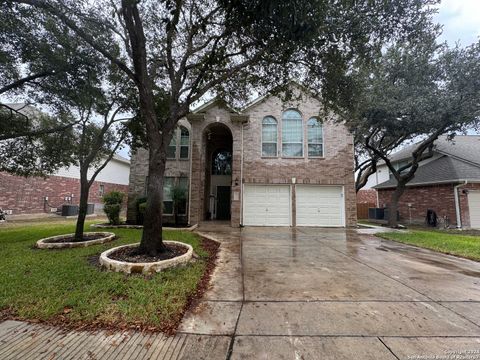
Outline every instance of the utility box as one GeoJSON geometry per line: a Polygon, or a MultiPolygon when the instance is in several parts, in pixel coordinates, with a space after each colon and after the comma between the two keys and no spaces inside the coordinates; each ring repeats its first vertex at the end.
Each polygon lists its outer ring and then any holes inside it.
{"type": "Polygon", "coordinates": [[[92,204],[88,204],[87,207],[87,215],[95,214],[94,213],[94,205],[96,204],[90,203],[92,204]]]}
{"type": "Polygon", "coordinates": [[[80,208],[76,205],[72,205],[68,204],[69,205],[62,205],[61,215],[64,216],[73,216],[78,215],[79,209],[80,208]]]}
{"type": "Polygon", "coordinates": [[[369,208],[368,211],[368,218],[371,219],[380,220],[384,219],[384,208],[369,208]]]}
{"type": "MultiPolygon", "coordinates": [[[[386,208],[384,210],[384,220],[388,220],[389,218],[389,210],[390,209],[386,208]]],[[[397,209],[397,221],[401,220],[400,219],[399,211],[397,209]]]]}

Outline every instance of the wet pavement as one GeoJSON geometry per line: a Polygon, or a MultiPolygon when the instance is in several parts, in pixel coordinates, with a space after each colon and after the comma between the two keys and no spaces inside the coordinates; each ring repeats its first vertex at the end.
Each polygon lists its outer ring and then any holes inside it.
{"type": "Polygon", "coordinates": [[[211,286],[198,306],[186,314],[176,336],[167,338],[164,334],[122,333],[92,333],[73,331],[66,333],[58,329],[12,321],[0,322],[0,359],[253,359],[411,359],[462,360],[480,359],[480,263],[377,238],[371,234],[374,230],[361,234],[354,230],[307,228],[251,228],[235,229],[219,223],[200,226],[197,232],[221,242],[219,259],[211,281],[211,286]]]}
{"type": "Polygon", "coordinates": [[[232,339],[226,359],[472,359],[480,359],[480,263],[475,262],[377,238],[368,233],[360,234],[354,230],[307,228],[244,228],[240,230],[221,226],[210,228],[200,227],[199,232],[221,241],[222,253],[209,290],[198,308],[186,315],[179,330],[183,334],[228,336],[232,339]]]}

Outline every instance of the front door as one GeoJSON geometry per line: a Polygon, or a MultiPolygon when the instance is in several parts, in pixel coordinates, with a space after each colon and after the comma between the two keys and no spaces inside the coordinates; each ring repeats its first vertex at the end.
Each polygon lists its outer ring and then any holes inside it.
{"type": "Polygon", "coordinates": [[[231,190],[231,186],[217,186],[217,202],[216,215],[216,219],[221,220],[230,220],[230,210],[231,190]]]}

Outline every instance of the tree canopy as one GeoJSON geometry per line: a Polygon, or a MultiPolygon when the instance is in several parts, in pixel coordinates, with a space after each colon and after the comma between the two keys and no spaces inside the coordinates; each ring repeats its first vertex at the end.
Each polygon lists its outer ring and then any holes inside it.
{"type": "MultiPolygon", "coordinates": [[[[358,92],[353,101],[345,106],[345,119],[355,135],[359,152],[357,156],[357,189],[361,188],[370,174],[374,172],[378,161],[383,161],[397,181],[397,187],[390,205],[394,209],[407,184],[414,176],[420,162],[432,154],[434,142],[439,136],[445,134],[452,136],[478,124],[480,120],[480,42],[465,48],[455,47],[451,48],[444,44],[437,44],[434,37],[419,43],[399,43],[390,47],[372,64],[360,68],[353,76],[358,92]],[[400,145],[414,140],[417,144],[407,164],[399,168],[390,162],[389,154],[400,145]]],[[[396,218],[391,218],[391,224],[396,225],[396,218]]]]}
{"type": "MultiPolygon", "coordinates": [[[[335,1],[331,0],[299,1],[194,0],[142,1],[120,0],[81,1],[63,0],[8,0],[7,4],[22,17],[22,11],[32,10],[47,18],[52,18],[85,49],[92,50],[102,58],[101,63],[115,65],[126,77],[125,83],[131,84],[138,105],[139,121],[144,128],[149,151],[148,197],[140,251],[154,255],[163,249],[161,229],[163,180],[166,158],[166,150],[178,121],[189,113],[192,104],[217,94],[237,99],[245,98],[252,87],[272,87],[291,79],[310,80],[321,87],[325,100],[334,103],[347,87],[338,86],[355,59],[372,57],[388,41],[398,38],[412,38],[429,24],[433,0],[401,0],[392,2],[364,0],[335,1]],[[157,114],[158,98],[168,100],[168,111],[157,114]]],[[[56,46],[56,40],[49,45],[56,46]]]]}

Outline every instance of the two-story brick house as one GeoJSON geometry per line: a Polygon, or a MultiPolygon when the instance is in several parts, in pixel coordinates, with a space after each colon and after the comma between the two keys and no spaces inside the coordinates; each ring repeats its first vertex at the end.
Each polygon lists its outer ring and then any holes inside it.
{"type": "MultiPolygon", "coordinates": [[[[188,189],[188,200],[178,208],[183,221],[192,224],[211,219],[230,220],[232,226],[322,226],[343,227],[356,225],[356,201],[353,171],[353,138],[345,127],[332,119],[319,116],[321,104],[317,99],[299,86],[294,86],[299,95],[295,99],[284,103],[280,97],[272,95],[258,99],[241,111],[234,110],[223,101],[216,98],[195,110],[186,118],[181,120],[170,147],[165,176],[164,203],[164,220],[171,223],[173,209],[171,197],[172,186],[181,186],[188,189]]],[[[148,152],[142,148],[132,155],[130,178],[128,220],[133,223],[136,218],[136,199],[145,195],[148,152]]]]}

